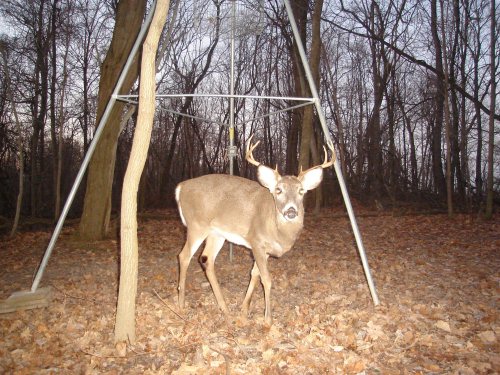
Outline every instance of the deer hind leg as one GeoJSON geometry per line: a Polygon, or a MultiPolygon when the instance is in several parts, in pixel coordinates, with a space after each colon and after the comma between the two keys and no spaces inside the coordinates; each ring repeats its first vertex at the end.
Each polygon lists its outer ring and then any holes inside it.
{"type": "Polygon", "coordinates": [[[207,238],[203,252],[201,257],[201,261],[215,296],[218,304],[222,311],[227,315],[230,314],[226,304],[224,299],[215,273],[214,264],[216,258],[225,241],[224,237],[213,234],[210,234],[207,238]]]}
{"type": "Polygon", "coordinates": [[[251,278],[242,306],[242,312],[244,316],[248,316],[249,308],[252,296],[255,286],[259,280],[260,276],[259,269],[256,262],[255,261],[252,269],[251,272],[251,278]]]}
{"type": "Polygon", "coordinates": [[[268,255],[264,254],[260,255],[254,253],[254,257],[261,277],[261,281],[264,288],[265,308],[265,322],[268,326],[272,324],[271,298],[271,286],[272,284],[270,275],[267,266],[268,255]]]}
{"type": "Polygon", "coordinates": [[[185,286],[187,270],[191,259],[193,255],[194,255],[205,238],[204,236],[198,236],[193,234],[193,232],[188,229],[187,238],[186,242],[182,250],[178,255],[179,265],[179,273],[178,296],[178,302],[179,308],[184,309],[185,305],[185,286]]]}

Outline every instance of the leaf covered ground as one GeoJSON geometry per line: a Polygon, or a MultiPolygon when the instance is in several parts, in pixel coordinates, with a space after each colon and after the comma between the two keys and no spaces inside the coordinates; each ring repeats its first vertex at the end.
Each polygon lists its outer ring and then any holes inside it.
{"type": "MultiPolygon", "coordinates": [[[[266,328],[263,318],[263,293],[260,287],[254,295],[249,319],[239,318],[239,307],[245,294],[252,262],[250,252],[235,245],[233,262],[229,262],[228,247],[223,248],[216,262],[216,273],[234,319],[225,319],[219,310],[205,275],[195,256],[188,271],[186,298],[188,307],[181,312],[176,308],[177,256],[184,242],[185,231],[175,211],[154,211],[141,215],[139,228],[140,258],[137,306],[137,340],[133,345],[115,348],[113,334],[118,281],[119,244],[116,238],[89,244],[73,240],[74,228],[66,228],[57,244],[42,283],[53,288],[53,300],[49,307],[0,315],[0,373],[126,374],[259,374],[492,374],[500,372],[499,338],[500,256],[500,226],[497,219],[487,222],[468,215],[458,215],[450,219],[444,215],[407,215],[403,216],[360,214],[358,221],[381,302],[377,308],[373,305],[347,217],[339,209],[324,211],[318,216],[308,215],[304,230],[294,248],[282,258],[269,260],[273,282],[272,297],[274,325],[266,328]]],[[[11,240],[3,238],[0,246],[0,298],[7,298],[12,292],[29,289],[32,277],[51,235],[50,231],[23,232],[11,240]]]]}

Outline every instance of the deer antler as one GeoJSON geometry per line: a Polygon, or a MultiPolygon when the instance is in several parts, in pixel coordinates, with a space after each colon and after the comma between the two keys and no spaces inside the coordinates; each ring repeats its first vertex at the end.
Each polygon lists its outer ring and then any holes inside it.
{"type": "Polygon", "coordinates": [[[332,152],[332,156],[330,160],[328,160],[328,154],[325,146],[323,146],[324,152],[324,161],[322,164],[314,166],[304,171],[303,171],[301,166],[300,170],[299,177],[303,175],[308,171],[315,168],[320,167],[324,169],[333,165],[336,159],[336,155],[334,150],[332,146],[329,145],[329,147],[332,152]]]}
{"type": "Polygon", "coordinates": [[[258,166],[262,163],[260,163],[254,159],[253,154],[253,150],[259,145],[260,141],[256,142],[255,144],[251,144],[252,139],[254,135],[252,134],[249,139],[246,146],[246,160],[250,163],[256,166],[258,166]]]}
{"type": "Polygon", "coordinates": [[[334,164],[335,160],[336,160],[336,156],[335,152],[333,148],[331,149],[332,153],[332,158],[327,163],[328,154],[325,146],[323,146],[324,152],[324,162],[320,165],[323,169],[328,167],[334,164]]]}

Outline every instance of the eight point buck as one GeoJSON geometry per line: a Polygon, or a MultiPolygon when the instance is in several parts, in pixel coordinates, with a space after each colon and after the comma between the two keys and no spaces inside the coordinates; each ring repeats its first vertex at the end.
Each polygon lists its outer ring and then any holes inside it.
{"type": "Polygon", "coordinates": [[[187,240],[179,256],[179,272],[178,301],[180,309],[184,308],[186,272],[192,257],[205,240],[205,247],[200,259],[203,265],[219,306],[225,314],[229,313],[214,271],[214,262],[225,240],[251,249],[255,260],[251,273],[251,278],[242,307],[243,314],[247,315],[252,294],[260,276],[264,288],[265,306],[265,322],[270,325],[272,320],[270,296],[271,282],[267,262],[269,256],[278,257],[289,251],[294,244],[303,226],[304,212],[303,201],[305,193],[319,185],[323,177],[323,169],[332,165],[335,158],[334,152],[331,160],[327,162],[327,153],[325,148],[325,160],[322,164],[302,172],[297,176],[281,176],[277,171],[261,164],[254,159],[253,151],[259,143],[252,145],[249,139],[246,150],[246,160],[257,167],[257,176],[260,183],[236,176],[211,174],[185,181],[177,186],[175,193],[182,222],[187,228],[187,240]]]}

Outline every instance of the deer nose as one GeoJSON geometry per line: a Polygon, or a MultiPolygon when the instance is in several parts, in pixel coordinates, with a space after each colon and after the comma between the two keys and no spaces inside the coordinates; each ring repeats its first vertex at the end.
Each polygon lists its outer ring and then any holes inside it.
{"type": "Polygon", "coordinates": [[[287,219],[292,220],[296,217],[297,217],[298,213],[295,207],[289,207],[284,213],[284,215],[287,219]]]}

